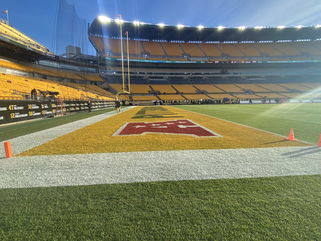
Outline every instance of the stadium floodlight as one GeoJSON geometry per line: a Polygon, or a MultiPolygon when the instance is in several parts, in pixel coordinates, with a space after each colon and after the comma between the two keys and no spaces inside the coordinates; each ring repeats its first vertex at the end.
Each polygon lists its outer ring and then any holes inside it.
{"type": "Polygon", "coordinates": [[[321,28],[321,25],[320,24],[318,24],[314,26],[316,27],[314,28],[321,28]]]}
{"type": "Polygon", "coordinates": [[[203,30],[205,27],[202,25],[200,25],[197,27],[199,31],[203,30]]]}
{"type": "Polygon", "coordinates": [[[257,26],[253,28],[256,30],[261,30],[265,27],[261,26],[257,26]]]}
{"type": "Polygon", "coordinates": [[[184,25],[180,24],[178,24],[177,27],[179,30],[184,28],[184,25]]]}
{"type": "Polygon", "coordinates": [[[246,30],[246,26],[239,26],[238,29],[239,31],[243,31],[246,30]]]}
{"type": "Polygon", "coordinates": [[[116,21],[115,22],[120,25],[121,24],[125,23],[123,22],[125,21],[119,18],[118,18],[114,20],[116,21]]]}
{"type": "Polygon", "coordinates": [[[219,26],[217,27],[218,31],[221,31],[225,29],[225,27],[223,26],[219,26]]]}
{"type": "Polygon", "coordinates": [[[98,20],[103,24],[107,24],[111,22],[112,20],[112,19],[106,16],[102,15],[100,15],[99,17],[98,15],[98,20]]]}
{"type": "Polygon", "coordinates": [[[281,25],[282,26],[278,26],[277,29],[282,30],[286,28],[285,26],[281,25]]]}
{"type": "Polygon", "coordinates": [[[160,24],[156,24],[161,28],[164,28],[165,26],[165,24],[163,23],[158,23],[160,24]]]}
{"type": "Polygon", "coordinates": [[[133,25],[136,26],[140,26],[141,24],[141,22],[137,21],[133,21],[133,25]]]}
{"type": "Polygon", "coordinates": [[[302,25],[298,25],[297,24],[296,29],[300,29],[304,27],[302,25]]]}

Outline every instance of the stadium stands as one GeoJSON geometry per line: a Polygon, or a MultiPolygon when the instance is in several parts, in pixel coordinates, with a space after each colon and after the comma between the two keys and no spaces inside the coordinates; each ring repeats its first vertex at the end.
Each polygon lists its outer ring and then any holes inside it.
{"type": "Polygon", "coordinates": [[[150,54],[152,56],[166,56],[166,55],[163,48],[161,44],[157,42],[145,41],[142,42],[142,43],[146,52],[150,54]]]}
{"type": "MultiPolygon", "coordinates": [[[[203,60],[207,57],[209,61],[217,60],[222,61],[230,60],[231,61],[243,61],[247,59],[260,59],[264,60],[269,57],[279,58],[277,60],[284,60],[296,58],[307,58],[307,55],[312,57],[321,55],[320,46],[321,48],[321,41],[310,42],[264,43],[237,43],[233,44],[225,43],[220,44],[202,43],[183,43],[165,42],[135,41],[130,40],[129,43],[129,48],[131,57],[141,58],[146,57],[145,54],[149,54],[149,59],[162,60],[189,60],[184,57],[196,59],[199,58],[203,60]]],[[[121,54],[120,40],[114,39],[106,39],[95,37],[93,40],[100,53],[104,53],[111,52],[112,56],[119,58],[121,54]]],[[[127,47],[124,43],[124,53],[127,54],[127,47]]]]}
{"type": "MultiPolygon", "coordinates": [[[[321,57],[321,41],[297,42],[289,42],[235,43],[198,43],[176,42],[159,42],[130,40],[129,42],[130,54],[132,59],[138,59],[163,60],[186,61],[192,60],[213,61],[235,61],[240,62],[248,60],[260,60],[264,61],[268,59],[272,61],[284,61],[292,59],[301,60],[309,59],[317,57],[321,57]]],[[[92,41],[97,48],[99,53],[103,55],[107,53],[111,53],[111,57],[119,58],[121,53],[120,44],[120,40],[116,39],[110,39],[96,36],[92,37],[92,41]]],[[[124,53],[127,53],[127,47],[124,43],[124,53]]]]}
{"type": "MultiPolygon", "coordinates": [[[[131,90],[132,93],[139,94],[147,94],[151,92],[152,92],[152,91],[149,86],[150,85],[134,84],[130,86],[131,90]]],[[[122,92],[122,86],[123,88],[122,84],[110,84],[111,87],[117,92],[122,92]]]]}
{"type": "Polygon", "coordinates": [[[184,84],[186,85],[173,85],[173,86],[178,92],[183,93],[196,93],[196,89],[191,85],[184,84]]]}
{"type": "Polygon", "coordinates": [[[216,84],[215,86],[220,89],[221,89],[226,92],[238,92],[240,93],[245,92],[243,90],[236,85],[232,84],[216,84]]]}
{"type": "Polygon", "coordinates": [[[223,90],[218,88],[213,85],[209,85],[203,84],[201,85],[194,85],[196,88],[202,92],[213,93],[221,93],[225,92],[223,90]]]}
{"type": "Polygon", "coordinates": [[[0,37],[19,44],[31,49],[42,52],[44,54],[48,54],[50,53],[48,49],[42,45],[30,38],[21,32],[17,30],[9,25],[5,23],[0,21],[0,37]]]}
{"type": "Polygon", "coordinates": [[[189,55],[189,56],[196,57],[205,57],[205,52],[198,46],[200,45],[189,43],[183,43],[185,44],[180,44],[180,45],[185,53],[189,55]]]}
{"type": "Polygon", "coordinates": [[[207,96],[202,94],[192,94],[194,95],[187,94],[182,95],[187,99],[190,100],[204,100],[211,99],[207,96]]]}
{"type": "Polygon", "coordinates": [[[155,96],[132,96],[133,101],[154,101],[159,99],[155,96]]]}
{"type": "Polygon", "coordinates": [[[100,82],[103,80],[98,76],[100,75],[95,74],[81,73],[73,71],[69,71],[51,68],[51,69],[43,67],[28,64],[20,64],[10,61],[2,59],[0,59],[0,67],[6,68],[7,69],[23,71],[23,72],[41,75],[47,78],[47,77],[51,77],[63,79],[74,80],[82,80],[94,82],[100,82]]]}
{"type": "Polygon", "coordinates": [[[52,81],[27,77],[17,76],[15,75],[1,74],[0,79],[2,89],[1,97],[16,99],[21,99],[30,98],[31,90],[35,89],[39,90],[43,92],[47,91],[54,92],[59,92],[58,97],[65,100],[84,100],[91,99],[108,100],[112,100],[112,98],[96,93],[98,92],[84,90],[81,86],[74,84],[74,87],[69,87],[59,83],[52,81]]]}
{"type": "Polygon", "coordinates": [[[171,85],[167,85],[163,84],[165,85],[151,85],[152,89],[156,92],[159,92],[163,94],[175,94],[177,92],[171,85]]]}
{"type": "Polygon", "coordinates": [[[179,95],[158,95],[158,96],[161,100],[168,101],[186,100],[183,96],[179,95]]]}
{"type": "Polygon", "coordinates": [[[213,99],[221,100],[226,98],[231,99],[235,99],[235,97],[229,94],[209,94],[208,96],[212,98],[213,99]]]}
{"type": "Polygon", "coordinates": [[[217,57],[221,57],[222,55],[222,51],[221,53],[220,49],[216,48],[215,45],[206,43],[201,43],[199,44],[198,44],[202,50],[203,50],[206,55],[206,56],[217,57]]]}
{"type": "Polygon", "coordinates": [[[168,42],[164,42],[160,44],[162,45],[167,56],[174,57],[182,57],[184,53],[179,43],[172,43],[168,42]]]}

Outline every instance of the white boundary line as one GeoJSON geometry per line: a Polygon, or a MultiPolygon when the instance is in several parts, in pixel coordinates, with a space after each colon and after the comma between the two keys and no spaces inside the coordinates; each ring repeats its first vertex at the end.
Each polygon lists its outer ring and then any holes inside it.
{"type": "MultiPolygon", "coordinates": [[[[224,119],[209,115],[201,113],[196,112],[194,111],[183,109],[181,109],[189,112],[201,115],[215,119],[216,119],[227,122],[241,126],[253,129],[259,131],[264,132],[270,134],[271,134],[282,137],[286,139],[287,137],[282,135],[261,129],[254,127],[243,124],[228,120],[224,119]]],[[[306,144],[312,145],[315,145],[315,143],[313,143],[297,139],[295,140],[306,144]]],[[[181,108],[174,106],[170,106],[177,109],[179,109],[181,108]]]]}

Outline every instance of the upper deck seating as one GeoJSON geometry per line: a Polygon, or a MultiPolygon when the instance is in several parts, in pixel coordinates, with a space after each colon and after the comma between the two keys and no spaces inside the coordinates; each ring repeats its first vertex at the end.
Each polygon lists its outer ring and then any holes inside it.
{"type": "Polygon", "coordinates": [[[160,43],[156,42],[147,41],[143,41],[142,43],[144,47],[144,48],[146,51],[147,52],[152,56],[166,56],[166,55],[160,43]]]}
{"type": "Polygon", "coordinates": [[[0,21],[0,36],[4,38],[18,43],[34,50],[36,50],[45,53],[50,53],[48,49],[42,45],[24,34],[16,29],[0,21]]]}
{"type": "MultiPolygon", "coordinates": [[[[239,43],[207,43],[165,42],[144,41],[130,40],[129,43],[131,58],[141,59],[158,60],[190,61],[199,59],[203,61],[234,61],[238,62],[247,61],[255,61],[260,60],[264,61],[268,59],[272,61],[303,60],[314,58],[318,56],[321,57],[321,41],[299,42],[291,42],[239,43]]],[[[120,39],[110,39],[98,37],[92,37],[92,40],[95,44],[98,51],[103,55],[111,51],[112,57],[119,58],[121,54],[120,47],[120,39]]],[[[127,54],[127,45],[124,39],[124,54],[127,54]]]]}
{"type": "Polygon", "coordinates": [[[185,53],[186,53],[192,57],[205,57],[205,55],[201,48],[196,44],[190,43],[182,43],[184,44],[180,44],[180,45],[185,53]]]}
{"type": "Polygon", "coordinates": [[[178,92],[170,85],[167,85],[163,84],[165,85],[151,85],[151,86],[154,90],[155,91],[157,92],[158,91],[163,94],[169,94],[178,92]]]}

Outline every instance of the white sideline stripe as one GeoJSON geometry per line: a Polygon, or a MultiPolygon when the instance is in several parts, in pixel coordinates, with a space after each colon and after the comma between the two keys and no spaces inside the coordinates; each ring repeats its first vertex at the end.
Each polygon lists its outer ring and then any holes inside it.
{"type": "MultiPolygon", "coordinates": [[[[223,119],[218,117],[205,114],[196,112],[194,111],[183,109],[173,106],[171,107],[173,107],[180,110],[184,110],[190,112],[212,118],[227,122],[238,125],[249,128],[254,129],[258,131],[264,132],[270,134],[271,134],[285,138],[285,139],[289,137],[285,136],[284,136],[280,134],[271,132],[266,130],[261,129],[254,127],[239,123],[229,120],[223,119]]],[[[306,144],[312,145],[315,145],[315,143],[313,143],[297,139],[295,140],[306,144]]]]}
{"type": "Polygon", "coordinates": [[[69,186],[145,182],[194,180],[217,179],[230,179],[308,175],[321,175],[321,148],[315,147],[287,147],[284,148],[227,149],[184,151],[168,151],[94,154],[43,156],[16,157],[11,159],[0,159],[0,189],[11,188],[45,187],[60,186],[69,186]]]}
{"type": "MultiPolygon", "coordinates": [[[[14,154],[18,154],[38,146],[55,139],[59,137],[75,131],[98,122],[112,117],[118,114],[116,111],[112,111],[99,115],[98,115],[80,120],[48,129],[29,134],[8,140],[11,142],[14,154]]],[[[0,148],[0,158],[5,156],[4,148],[1,142],[2,146],[0,148]]],[[[133,107],[125,108],[122,110],[127,111],[133,107]]]]}

